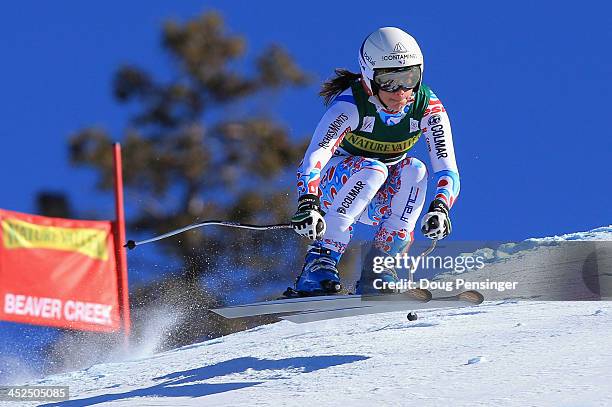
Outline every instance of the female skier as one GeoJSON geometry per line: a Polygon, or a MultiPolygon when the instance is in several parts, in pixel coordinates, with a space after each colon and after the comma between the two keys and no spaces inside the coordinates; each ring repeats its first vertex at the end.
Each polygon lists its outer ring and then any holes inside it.
{"type": "MultiPolygon", "coordinates": [[[[432,169],[438,182],[435,197],[421,223],[422,234],[432,239],[442,239],[452,232],[449,211],[458,196],[460,185],[449,120],[443,105],[430,88],[422,82],[424,66],[422,53],[414,38],[398,28],[384,26],[366,37],[359,51],[360,74],[337,68],[335,77],[323,84],[320,94],[328,108],[318,125],[298,171],[298,209],[291,222],[296,232],[313,240],[306,255],[304,266],[295,284],[294,295],[316,295],[337,293],[341,288],[337,265],[352,236],[352,224],[359,222],[377,227],[372,246],[365,258],[362,275],[357,288],[358,293],[373,292],[372,259],[376,256],[392,256],[407,252],[413,239],[413,231],[425,202],[428,173],[424,163],[406,154],[423,134],[427,144],[432,169]]],[[[375,277],[387,283],[399,280],[394,269],[387,269],[375,277]]]]}

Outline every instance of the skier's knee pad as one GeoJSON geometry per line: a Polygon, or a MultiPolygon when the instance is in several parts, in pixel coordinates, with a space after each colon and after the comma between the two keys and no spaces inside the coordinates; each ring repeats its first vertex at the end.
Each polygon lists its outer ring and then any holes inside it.
{"type": "Polygon", "coordinates": [[[412,184],[419,184],[427,181],[427,176],[428,174],[426,166],[423,162],[416,158],[412,157],[408,157],[398,164],[399,174],[403,184],[405,182],[412,184]]]}

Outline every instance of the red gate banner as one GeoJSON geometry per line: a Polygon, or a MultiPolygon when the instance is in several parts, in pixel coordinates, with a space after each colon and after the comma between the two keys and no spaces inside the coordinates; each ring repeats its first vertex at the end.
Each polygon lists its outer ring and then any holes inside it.
{"type": "Polygon", "coordinates": [[[120,330],[120,317],[117,275],[112,221],[89,221],[52,218],[9,211],[0,209],[0,320],[93,331],[112,332],[120,330]]]}

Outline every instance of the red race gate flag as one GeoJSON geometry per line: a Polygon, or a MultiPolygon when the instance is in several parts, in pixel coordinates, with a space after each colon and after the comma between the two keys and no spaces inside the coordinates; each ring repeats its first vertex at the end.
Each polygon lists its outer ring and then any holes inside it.
{"type": "Polygon", "coordinates": [[[52,218],[9,211],[0,209],[0,320],[91,331],[113,332],[120,330],[120,317],[116,263],[112,222],[106,221],[89,221],[52,218]]]}

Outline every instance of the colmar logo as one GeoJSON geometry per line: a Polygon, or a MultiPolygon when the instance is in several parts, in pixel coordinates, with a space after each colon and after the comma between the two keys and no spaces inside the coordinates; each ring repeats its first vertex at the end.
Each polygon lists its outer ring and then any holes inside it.
{"type": "Polygon", "coordinates": [[[349,191],[347,195],[343,200],[340,207],[337,210],[338,213],[346,214],[346,210],[350,208],[351,205],[358,195],[359,193],[365,186],[364,182],[360,181],[357,181],[354,187],[349,191]]]}
{"type": "Polygon", "coordinates": [[[439,114],[435,114],[429,118],[428,123],[431,127],[432,126],[439,124],[441,120],[441,118],[439,114]]]}
{"type": "Polygon", "coordinates": [[[438,124],[430,128],[433,133],[433,139],[436,152],[436,157],[439,159],[448,157],[445,141],[444,134],[444,129],[442,125],[438,124]]]}

